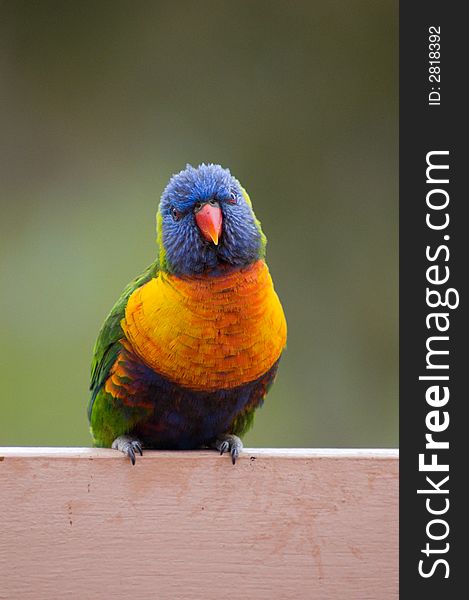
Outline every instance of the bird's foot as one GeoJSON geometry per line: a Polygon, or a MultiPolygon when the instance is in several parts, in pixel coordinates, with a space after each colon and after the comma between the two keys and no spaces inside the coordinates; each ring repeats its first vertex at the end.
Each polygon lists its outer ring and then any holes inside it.
{"type": "Polygon", "coordinates": [[[127,455],[130,459],[132,465],[135,465],[136,451],[142,456],[143,455],[142,446],[141,442],[137,439],[130,436],[123,435],[118,437],[114,440],[112,444],[112,448],[120,451],[127,455]]]}
{"type": "Polygon", "coordinates": [[[243,444],[241,440],[238,436],[230,434],[225,434],[220,436],[213,442],[212,446],[218,450],[222,456],[226,451],[230,452],[233,465],[235,464],[238,457],[243,448],[243,444]]]}

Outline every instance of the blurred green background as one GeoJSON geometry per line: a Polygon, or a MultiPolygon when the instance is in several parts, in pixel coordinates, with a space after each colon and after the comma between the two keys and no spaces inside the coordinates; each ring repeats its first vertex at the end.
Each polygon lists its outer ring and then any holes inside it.
{"type": "Polygon", "coordinates": [[[98,328],[125,285],[154,259],[155,251],[155,211],[162,190],[171,174],[190,163],[217,162],[230,168],[248,190],[268,238],[268,262],[288,318],[289,340],[277,381],[246,440],[247,445],[284,446],[397,446],[398,186],[397,1],[351,0],[278,2],[270,1],[48,1],[34,2],[0,1],[0,370],[0,445],[90,445],[86,414],[90,357],[98,328]]]}

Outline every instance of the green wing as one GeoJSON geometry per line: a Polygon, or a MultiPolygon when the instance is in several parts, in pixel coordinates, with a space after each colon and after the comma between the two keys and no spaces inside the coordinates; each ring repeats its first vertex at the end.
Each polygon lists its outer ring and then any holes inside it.
{"type": "Polygon", "coordinates": [[[111,368],[118,356],[121,346],[120,341],[124,335],[121,326],[121,322],[125,315],[125,311],[128,299],[133,292],[156,276],[158,272],[158,260],[146,269],[144,273],[129,283],[107,317],[99,333],[94,349],[91,370],[91,382],[90,384],[91,396],[88,406],[88,417],[90,421],[93,405],[97,395],[103,386],[109,374],[111,368]]]}

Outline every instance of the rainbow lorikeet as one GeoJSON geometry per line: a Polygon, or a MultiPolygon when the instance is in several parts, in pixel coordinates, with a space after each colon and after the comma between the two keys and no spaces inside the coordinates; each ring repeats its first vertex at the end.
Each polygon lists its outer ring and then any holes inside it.
{"type": "Polygon", "coordinates": [[[248,194],[228,170],[213,164],[203,164],[196,168],[190,166],[172,177],[162,195],[157,216],[159,257],[144,273],[129,284],[103,324],[94,348],[88,413],[95,446],[116,448],[128,455],[134,465],[136,452],[142,453],[142,447],[160,449],[189,449],[212,446],[222,452],[229,451],[234,463],[242,448],[240,438],[252,424],[255,409],[259,407],[274,379],[286,340],[286,320],[265,261],[266,238],[254,213],[248,194]]]}

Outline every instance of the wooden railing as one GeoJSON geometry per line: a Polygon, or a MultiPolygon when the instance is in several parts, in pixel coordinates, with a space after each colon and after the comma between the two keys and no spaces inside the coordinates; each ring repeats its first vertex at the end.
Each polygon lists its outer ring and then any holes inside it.
{"type": "Polygon", "coordinates": [[[398,598],[398,453],[393,450],[246,449],[234,467],[228,457],[209,451],[179,452],[146,452],[133,467],[118,451],[78,448],[0,448],[0,599],[13,600],[42,599],[125,600],[235,600],[280,599],[389,600],[398,598]]]}

